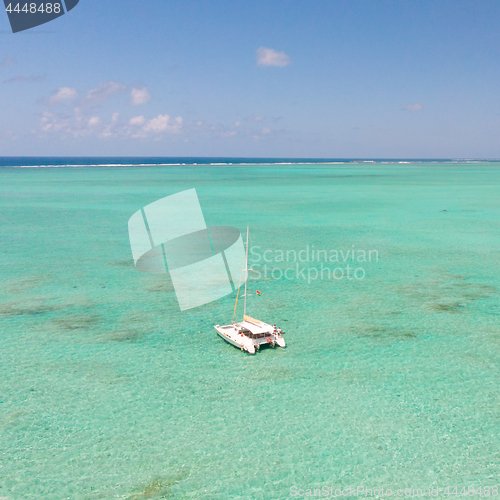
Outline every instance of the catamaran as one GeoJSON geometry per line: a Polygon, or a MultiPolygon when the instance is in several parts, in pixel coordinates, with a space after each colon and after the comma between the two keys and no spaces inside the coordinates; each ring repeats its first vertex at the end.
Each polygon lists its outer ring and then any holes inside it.
{"type": "Polygon", "coordinates": [[[255,354],[259,350],[261,346],[266,345],[273,347],[277,345],[283,349],[286,345],[283,336],[284,332],[274,324],[274,326],[246,315],[247,292],[248,270],[248,255],[249,227],[247,227],[247,233],[245,257],[243,268],[241,273],[233,316],[231,324],[223,326],[214,325],[218,335],[231,344],[251,354],[255,354]],[[244,306],[243,321],[234,324],[234,320],[241,286],[241,276],[244,276],[245,283],[244,288],[244,306]]]}

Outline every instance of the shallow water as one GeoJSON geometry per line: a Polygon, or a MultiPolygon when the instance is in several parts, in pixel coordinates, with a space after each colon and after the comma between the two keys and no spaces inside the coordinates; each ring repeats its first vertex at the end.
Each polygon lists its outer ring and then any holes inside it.
{"type": "MultiPolygon", "coordinates": [[[[500,430],[500,164],[421,164],[151,167],[0,169],[1,288],[0,293],[0,499],[188,498],[278,499],[290,497],[290,488],[409,488],[498,485],[500,430]],[[171,281],[166,275],[143,274],[133,268],[126,223],[134,212],[158,198],[195,187],[208,225],[250,226],[254,266],[262,275],[250,284],[249,314],[285,328],[288,347],[284,350],[265,349],[252,357],[223,342],[212,327],[231,320],[235,295],[180,313],[171,281]],[[364,279],[313,279],[322,262],[276,262],[277,250],[300,252],[314,247],[318,251],[376,251],[371,262],[352,262],[353,269],[363,268],[364,279]],[[268,264],[275,274],[263,277],[263,251],[275,259],[268,264]],[[280,278],[281,272],[299,265],[299,271],[280,278]]],[[[344,269],[349,261],[322,264],[344,269]]]]}

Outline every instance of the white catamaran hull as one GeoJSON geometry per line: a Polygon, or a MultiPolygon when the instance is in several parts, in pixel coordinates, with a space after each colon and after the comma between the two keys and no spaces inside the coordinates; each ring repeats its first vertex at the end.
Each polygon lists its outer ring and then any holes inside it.
{"type": "Polygon", "coordinates": [[[216,324],[215,328],[219,336],[225,340],[229,343],[237,347],[250,353],[251,354],[255,354],[256,350],[254,345],[249,342],[245,342],[246,339],[238,338],[238,336],[229,334],[221,330],[223,328],[216,324]]]}
{"type": "Polygon", "coordinates": [[[273,347],[278,346],[282,348],[286,346],[285,340],[280,334],[275,332],[273,326],[246,316],[244,321],[239,323],[224,326],[218,325],[214,325],[219,336],[231,344],[241,349],[253,354],[263,346],[267,345],[273,347]]]}
{"type": "MultiPolygon", "coordinates": [[[[217,324],[215,328],[219,336],[231,344],[241,349],[253,354],[263,345],[268,345],[272,347],[278,346],[284,348],[286,344],[282,336],[283,332],[278,328],[269,324],[246,315],[247,292],[248,256],[249,228],[247,226],[247,233],[245,259],[241,276],[244,276],[245,288],[243,321],[222,326],[217,324]]],[[[235,316],[241,285],[241,277],[236,298],[236,302],[233,314],[233,321],[235,316]]]]}

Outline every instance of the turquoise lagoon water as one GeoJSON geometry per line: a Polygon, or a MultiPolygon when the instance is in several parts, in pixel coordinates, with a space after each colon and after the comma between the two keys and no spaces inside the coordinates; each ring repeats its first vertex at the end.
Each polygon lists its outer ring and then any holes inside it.
{"type": "Polygon", "coordinates": [[[499,483],[500,423],[500,164],[492,163],[351,164],[47,168],[0,168],[1,285],[0,311],[0,499],[48,499],[278,499],[291,498],[291,488],[420,488],[458,486],[492,486],[499,483]],[[267,250],[275,276],[262,276],[250,284],[249,314],[284,327],[288,345],[285,350],[266,349],[252,357],[221,341],[212,325],[231,321],[235,294],[195,309],[180,313],[169,276],[140,273],[133,268],[126,224],[133,212],[162,197],[190,188],[196,189],[208,224],[237,226],[243,232],[249,223],[254,256],[267,250]],[[345,268],[346,263],[280,262],[276,250],[300,251],[312,247],[329,251],[374,250],[371,261],[351,264],[363,268],[364,279],[305,279],[299,273],[280,278],[280,271],[298,265],[312,276],[321,265],[345,268]]]}

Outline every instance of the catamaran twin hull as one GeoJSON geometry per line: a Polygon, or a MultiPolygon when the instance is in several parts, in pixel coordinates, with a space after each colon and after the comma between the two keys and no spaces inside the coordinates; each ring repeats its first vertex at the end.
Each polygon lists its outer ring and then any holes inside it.
{"type": "Polygon", "coordinates": [[[280,333],[273,326],[245,315],[243,322],[223,326],[215,325],[216,332],[225,340],[235,346],[252,354],[259,350],[262,345],[268,345],[272,347],[278,346],[284,348],[286,344],[284,339],[280,333]]]}
{"type": "Polygon", "coordinates": [[[231,344],[253,355],[263,345],[278,346],[284,348],[285,344],[281,330],[268,324],[250,317],[246,315],[248,271],[249,225],[247,227],[247,232],[245,258],[241,273],[233,316],[233,320],[230,325],[221,326],[215,325],[216,332],[225,340],[231,344]],[[233,323],[240,293],[241,282],[244,276],[244,302],[243,321],[235,324],[233,323]]]}

